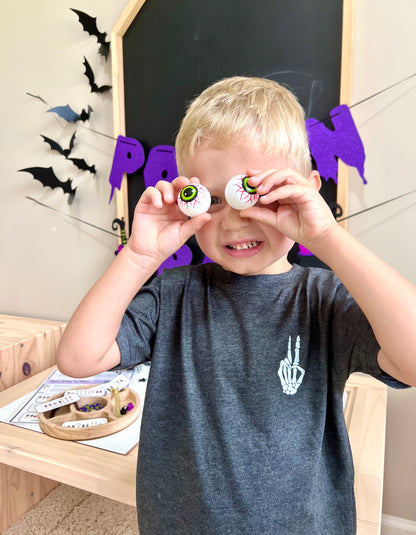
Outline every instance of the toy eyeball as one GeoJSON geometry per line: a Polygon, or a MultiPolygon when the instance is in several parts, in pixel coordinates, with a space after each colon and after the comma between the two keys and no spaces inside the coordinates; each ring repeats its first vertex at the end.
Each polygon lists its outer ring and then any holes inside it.
{"type": "Polygon", "coordinates": [[[255,205],[259,198],[256,187],[253,187],[248,184],[249,177],[242,175],[237,175],[228,181],[225,188],[225,197],[228,204],[236,210],[241,210],[255,205]]]}
{"type": "Polygon", "coordinates": [[[189,184],[180,191],[177,198],[177,204],[182,213],[190,217],[193,217],[208,211],[211,205],[211,197],[209,191],[202,184],[189,184]]]}

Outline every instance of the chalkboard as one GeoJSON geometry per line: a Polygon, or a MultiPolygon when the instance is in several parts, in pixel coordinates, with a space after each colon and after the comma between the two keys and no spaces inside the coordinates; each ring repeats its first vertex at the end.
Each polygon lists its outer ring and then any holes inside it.
{"type": "MultiPolygon", "coordinates": [[[[147,159],[151,149],[157,146],[173,146],[178,129],[188,103],[212,82],[228,76],[241,75],[265,77],[286,85],[295,93],[305,110],[306,116],[323,121],[327,119],[331,110],[340,103],[343,17],[344,0],[259,0],[255,2],[247,0],[147,0],[138,2],[137,13],[124,27],[122,39],[124,78],[125,135],[136,139],[142,144],[147,159]]],[[[130,224],[135,205],[145,187],[144,166],[127,178],[128,216],[130,224]]],[[[321,192],[330,205],[335,205],[337,198],[337,186],[333,180],[324,183],[321,192]]],[[[295,260],[304,265],[314,265],[316,259],[309,257],[299,257],[295,260]]],[[[193,262],[200,262],[200,256],[192,245],[193,262]]],[[[166,178],[169,170],[160,168],[160,178],[166,178]]]]}

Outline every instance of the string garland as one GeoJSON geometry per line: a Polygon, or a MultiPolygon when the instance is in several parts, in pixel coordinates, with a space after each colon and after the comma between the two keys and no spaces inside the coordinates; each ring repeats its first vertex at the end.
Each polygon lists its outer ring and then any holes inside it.
{"type": "MultiPolygon", "coordinates": [[[[92,227],[96,229],[114,236],[119,238],[123,237],[115,233],[110,231],[77,217],[66,213],[61,211],[27,195],[26,198],[34,202],[55,212],[75,220],[92,227]]],[[[410,191],[367,208],[355,213],[339,219],[336,219],[338,223],[352,218],[397,200],[408,196],[416,192],[416,188],[410,191]]]]}
{"type": "MultiPolygon", "coordinates": [[[[416,72],[388,86],[383,89],[378,91],[367,97],[349,106],[348,106],[350,110],[380,95],[401,84],[415,77],[416,77],[416,72]]],[[[76,125],[94,133],[108,138],[117,142],[117,138],[113,136],[93,129],[84,125],[76,125]]],[[[30,96],[39,100],[49,107],[52,107],[41,97],[28,92],[25,93],[30,96]]],[[[328,116],[319,122],[324,122],[330,119],[332,116],[328,116]]]]}
{"type": "Polygon", "coordinates": [[[38,200],[34,198],[29,196],[24,196],[28,199],[34,202],[55,212],[70,218],[78,221],[84,224],[119,238],[122,238],[119,234],[109,231],[103,228],[72,215],[68,214],[57,209],[38,200]]]}
{"type": "MultiPolygon", "coordinates": [[[[56,209],[29,196],[26,196],[26,198],[42,206],[80,222],[96,229],[114,236],[120,238],[118,234],[110,231],[79,218],[56,209]]],[[[349,106],[350,110],[394,88],[411,79],[416,77],[416,72],[396,82],[349,106]]],[[[338,223],[352,218],[402,198],[410,195],[416,192],[416,189],[410,191],[372,206],[355,213],[336,220],[338,223]]],[[[94,133],[115,141],[118,139],[108,134],[101,132],[84,125],[78,124],[78,126],[94,133]]],[[[51,107],[43,98],[37,95],[27,92],[27,95],[39,100],[49,107],[51,107]]],[[[312,127],[331,119],[331,116],[328,117],[311,126],[312,127]]]]}
{"type": "Polygon", "coordinates": [[[353,214],[351,214],[340,219],[337,219],[337,222],[341,222],[356,216],[372,210],[379,207],[392,202],[399,199],[410,195],[416,192],[416,189],[415,189],[408,192],[382,202],[362,210],[353,214]]]}
{"type": "MultiPolygon", "coordinates": [[[[403,83],[415,77],[416,77],[416,72],[390,85],[355,103],[348,106],[350,110],[376,97],[403,83]]],[[[319,122],[323,123],[336,116],[338,114],[334,114],[326,117],[319,122]]],[[[311,127],[316,126],[315,124],[311,127]]]]}
{"type": "Polygon", "coordinates": [[[408,80],[413,78],[416,77],[416,73],[414,73],[410,75],[387,87],[375,93],[370,96],[363,99],[355,103],[348,107],[351,109],[371,99],[376,97],[389,90],[403,83],[408,80]]]}

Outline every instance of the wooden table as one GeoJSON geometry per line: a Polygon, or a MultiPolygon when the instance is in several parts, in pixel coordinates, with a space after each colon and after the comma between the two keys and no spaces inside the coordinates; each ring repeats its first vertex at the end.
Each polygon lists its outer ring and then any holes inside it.
{"type": "MultiPolygon", "coordinates": [[[[136,465],[137,447],[127,455],[121,455],[74,442],[59,440],[46,435],[0,422],[0,462],[57,481],[131,505],[135,505],[136,465]]],[[[353,374],[347,384],[346,391],[348,395],[345,416],[353,453],[355,470],[355,486],[359,535],[376,535],[380,534],[384,459],[386,400],[386,386],[371,377],[353,374]]],[[[53,367],[0,393],[0,408],[38,387],[54,369],[53,367]]]]}
{"type": "MultiPolygon", "coordinates": [[[[12,425],[0,422],[0,462],[17,468],[109,498],[131,505],[135,505],[136,464],[138,447],[137,446],[127,455],[122,455],[75,442],[60,440],[51,437],[45,434],[25,429],[12,425]]],[[[34,390],[40,385],[56,367],[52,367],[0,393],[0,408],[34,390]]]]}
{"type": "MultiPolygon", "coordinates": [[[[18,383],[25,381],[53,365],[56,361],[55,356],[58,344],[65,326],[63,322],[0,314],[0,392],[5,390],[18,383]]],[[[41,500],[58,484],[55,481],[0,463],[0,533],[27,511],[41,500]]]]}

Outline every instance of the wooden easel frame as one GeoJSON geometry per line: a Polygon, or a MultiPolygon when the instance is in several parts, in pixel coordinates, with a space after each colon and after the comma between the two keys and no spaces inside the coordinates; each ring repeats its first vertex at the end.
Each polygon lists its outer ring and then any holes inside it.
{"type": "MultiPolygon", "coordinates": [[[[130,0],[113,29],[111,35],[112,80],[113,94],[113,106],[114,138],[126,134],[124,86],[123,38],[129,27],[144,4],[146,0],[130,0]]],[[[351,104],[353,60],[353,44],[354,14],[355,0],[343,0],[343,22],[340,93],[340,104],[351,104]]],[[[340,159],[338,172],[337,203],[343,208],[343,213],[347,215],[348,207],[349,169],[340,159]]],[[[127,179],[125,174],[121,185],[121,189],[116,191],[116,209],[118,218],[124,218],[126,235],[129,236],[129,217],[127,179]]],[[[346,220],[341,225],[346,229],[346,220]]]]}

